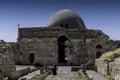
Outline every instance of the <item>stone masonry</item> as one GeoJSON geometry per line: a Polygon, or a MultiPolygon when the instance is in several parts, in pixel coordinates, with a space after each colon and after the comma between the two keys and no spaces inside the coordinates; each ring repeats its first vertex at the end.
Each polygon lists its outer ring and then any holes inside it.
{"type": "Polygon", "coordinates": [[[107,77],[108,75],[110,79],[111,80],[120,80],[120,57],[116,58],[113,59],[115,60],[109,60],[97,59],[96,62],[98,72],[103,75],[107,77]]]}
{"type": "Polygon", "coordinates": [[[43,64],[48,65],[54,64],[58,64],[58,54],[59,56],[58,47],[58,40],[61,36],[65,36],[67,39],[67,46],[65,50],[66,50],[65,55],[66,58],[67,56],[67,64],[70,65],[70,64],[79,65],[83,63],[85,63],[89,60],[93,60],[96,58],[97,54],[97,52],[99,53],[100,51],[100,55],[108,50],[109,48],[108,36],[103,33],[103,32],[99,30],[83,29],[67,29],[59,27],[57,28],[53,28],[47,27],[41,28],[37,27],[39,28],[19,28],[18,31],[18,42],[17,42],[19,46],[19,52],[15,54],[19,55],[16,61],[18,61],[18,63],[26,64],[30,64],[30,54],[33,53],[35,58],[34,59],[35,62],[37,62],[37,61],[43,64]]]}
{"type": "Polygon", "coordinates": [[[54,65],[52,64],[61,65],[61,64],[68,65],[79,65],[87,63],[90,60],[95,60],[95,59],[100,57],[103,53],[109,50],[110,50],[109,37],[100,30],[87,29],[82,19],[78,14],[73,11],[68,9],[63,9],[65,10],[61,10],[52,15],[48,22],[48,24],[44,27],[29,27],[23,28],[19,27],[18,30],[18,36],[16,44],[12,44],[14,48],[13,47],[14,53],[14,60],[16,64],[33,64],[36,62],[45,65],[54,65]]]}
{"type": "Polygon", "coordinates": [[[11,46],[12,45],[7,44],[2,40],[0,40],[0,80],[1,80],[5,77],[7,77],[11,78],[13,76],[13,72],[14,72],[16,68],[15,68],[13,60],[13,52],[11,46]]]}

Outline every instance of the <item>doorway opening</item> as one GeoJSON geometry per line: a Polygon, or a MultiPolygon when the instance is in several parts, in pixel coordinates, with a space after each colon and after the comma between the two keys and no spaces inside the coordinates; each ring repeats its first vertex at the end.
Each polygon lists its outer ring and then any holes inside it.
{"type": "Polygon", "coordinates": [[[34,53],[30,53],[29,60],[31,65],[32,64],[33,64],[35,58],[34,53]]]}
{"type": "Polygon", "coordinates": [[[60,36],[58,39],[58,63],[67,63],[67,58],[65,52],[65,48],[67,47],[65,43],[68,39],[66,36],[60,36]]]}
{"type": "Polygon", "coordinates": [[[102,49],[102,45],[98,44],[96,47],[96,49],[102,49]]]}
{"type": "Polygon", "coordinates": [[[96,58],[100,58],[102,54],[101,52],[96,52],[96,58]]]}

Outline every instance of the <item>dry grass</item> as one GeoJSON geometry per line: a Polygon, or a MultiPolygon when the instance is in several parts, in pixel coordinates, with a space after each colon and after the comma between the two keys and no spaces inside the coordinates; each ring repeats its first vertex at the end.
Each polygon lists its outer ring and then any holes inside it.
{"type": "Polygon", "coordinates": [[[117,55],[120,56],[120,48],[118,48],[118,49],[104,53],[100,58],[101,59],[105,59],[109,58],[113,55],[117,55]]]}

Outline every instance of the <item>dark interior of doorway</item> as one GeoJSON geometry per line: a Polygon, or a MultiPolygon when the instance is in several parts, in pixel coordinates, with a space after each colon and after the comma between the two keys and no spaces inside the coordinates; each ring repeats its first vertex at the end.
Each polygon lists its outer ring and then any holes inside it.
{"type": "Polygon", "coordinates": [[[96,52],[96,58],[97,58],[101,57],[102,53],[100,52],[96,52]]]}
{"type": "Polygon", "coordinates": [[[29,57],[30,61],[30,64],[33,64],[34,62],[34,53],[30,53],[30,59],[29,57]]]}
{"type": "Polygon", "coordinates": [[[58,63],[67,63],[67,60],[65,60],[66,56],[65,55],[65,46],[66,48],[65,42],[68,40],[66,36],[61,36],[60,38],[59,36],[58,43],[58,63]]]}

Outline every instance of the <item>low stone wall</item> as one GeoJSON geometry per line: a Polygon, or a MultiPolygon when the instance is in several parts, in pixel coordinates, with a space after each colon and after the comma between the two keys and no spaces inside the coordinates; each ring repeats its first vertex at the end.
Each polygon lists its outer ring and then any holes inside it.
{"type": "MultiPolygon", "coordinates": [[[[30,70],[32,69],[27,68],[22,70],[18,70],[15,75],[15,78],[13,79],[18,80],[17,78],[18,78],[27,74],[34,71],[39,69],[40,71],[40,75],[33,75],[35,76],[31,78],[33,79],[29,79],[31,80],[34,79],[35,80],[36,77],[37,80],[37,77],[40,78],[40,80],[43,80],[43,77],[44,79],[47,75],[52,74],[51,69],[48,68],[50,67],[39,67],[35,69],[30,70]],[[41,78],[42,78],[42,79],[41,79],[41,78]]],[[[20,78],[20,80],[28,80],[26,77],[22,77],[24,78],[20,78]]]]}
{"type": "Polygon", "coordinates": [[[116,80],[120,80],[120,57],[118,58],[116,58],[114,62],[110,62],[109,65],[109,71],[110,73],[111,79],[116,80]]]}
{"type": "Polygon", "coordinates": [[[72,66],[74,67],[71,67],[71,71],[77,71],[81,69],[81,67],[76,66],[72,66]]]}
{"type": "Polygon", "coordinates": [[[13,73],[15,75],[12,76],[12,80],[16,80],[20,77],[25,75],[36,70],[37,70],[37,68],[33,69],[30,69],[29,67],[27,68],[18,70],[13,73]]]}
{"type": "Polygon", "coordinates": [[[101,74],[105,76],[108,75],[108,65],[107,61],[105,61],[102,59],[96,59],[95,63],[97,67],[97,71],[101,74]]]}
{"type": "Polygon", "coordinates": [[[110,61],[106,60],[106,61],[101,59],[97,59],[96,62],[98,72],[103,75],[107,77],[111,80],[120,80],[120,57],[119,57],[117,58],[116,58],[112,61],[110,61]]]}
{"type": "Polygon", "coordinates": [[[29,73],[30,71],[30,69],[29,68],[25,68],[27,69],[18,70],[15,72],[14,73],[14,78],[16,79],[20,77],[29,73]]]}
{"type": "Polygon", "coordinates": [[[39,75],[32,77],[32,79],[30,80],[47,80],[45,78],[49,75],[53,74],[52,73],[51,68],[47,67],[43,67],[39,68],[40,70],[40,75],[39,75]]]}

